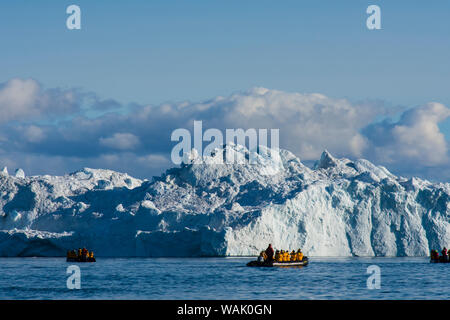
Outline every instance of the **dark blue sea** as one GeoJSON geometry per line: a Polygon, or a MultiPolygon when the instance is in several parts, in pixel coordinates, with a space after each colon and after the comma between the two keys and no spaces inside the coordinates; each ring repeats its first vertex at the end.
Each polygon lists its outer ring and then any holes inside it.
{"type": "Polygon", "coordinates": [[[450,299],[449,264],[430,264],[427,258],[311,258],[308,266],[300,268],[250,268],[245,265],[251,258],[99,258],[96,263],[74,264],[80,266],[80,289],[68,289],[67,284],[67,268],[75,263],[67,263],[64,258],[0,258],[0,299],[284,299],[450,299]],[[379,289],[368,289],[367,279],[373,274],[367,274],[367,268],[372,265],[379,267],[379,289]]]}

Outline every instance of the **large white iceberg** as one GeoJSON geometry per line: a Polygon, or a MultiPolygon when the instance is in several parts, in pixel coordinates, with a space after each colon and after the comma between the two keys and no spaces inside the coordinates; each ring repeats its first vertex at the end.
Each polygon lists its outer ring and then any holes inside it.
{"type": "MultiPolygon", "coordinates": [[[[199,256],[254,255],[271,243],[275,248],[294,249],[301,248],[308,256],[425,256],[432,249],[450,245],[450,183],[434,183],[416,178],[409,179],[395,176],[383,167],[376,166],[366,160],[337,159],[325,151],[311,170],[289,151],[281,150],[273,158],[281,161],[268,161],[264,158],[257,159],[256,164],[218,164],[217,159],[205,159],[204,164],[190,164],[168,170],[162,176],[143,181],[115,171],[87,168],[65,176],[42,176],[20,177],[0,175],[0,256],[63,256],[67,250],[84,246],[95,251],[97,256],[199,256]]],[[[226,151],[239,153],[248,160],[250,153],[245,147],[230,144],[225,146],[226,151]]],[[[223,150],[218,150],[212,157],[222,157],[223,150]]]]}

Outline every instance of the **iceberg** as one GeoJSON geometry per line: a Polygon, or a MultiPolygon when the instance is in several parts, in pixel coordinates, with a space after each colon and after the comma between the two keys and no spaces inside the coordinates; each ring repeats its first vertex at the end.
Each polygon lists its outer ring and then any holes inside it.
{"type": "Polygon", "coordinates": [[[309,256],[427,256],[431,249],[450,245],[450,183],[435,183],[417,178],[398,177],[382,167],[363,159],[354,160],[334,157],[326,150],[313,168],[306,167],[297,156],[286,150],[277,150],[276,162],[261,157],[255,163],[223,164],[213,158],[228,152],[238,153],[247,160],[251,152],[240,145],[228,144],[214,152],[211,158],[168,169],[164,174],[151,180],[143,180],[110,170],[86,168],[63,176],[21,176],[21,180],[5,174],[0,175],[0,256],[63,256],[68,249],[84,247],[94,250],[97,256],[129,257],[134,256],[241,256],[256,255],[270,243],[276,248],[293,250],[299,248],[309,256]]]}
{"type": "Polygon", "coordinates": [[[15,173],[15,177],[17,178],[21,178],[24,179],[25,177],[25,171],[24,173],[23,169],[19,168],[20,169],[16,169],[15,173]]]}

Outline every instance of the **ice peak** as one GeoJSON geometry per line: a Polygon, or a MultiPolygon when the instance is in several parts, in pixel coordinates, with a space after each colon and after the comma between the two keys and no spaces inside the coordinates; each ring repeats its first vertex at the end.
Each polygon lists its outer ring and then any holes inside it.
{"type": "Polygon", "coordinates": [[[326,169],[332,167],[336,167],[337,165],[337,159],[332,156],[327,150],[326,151],[325,149],[321,155],[320,159],[316,165],[316,168],[319,169],[321,168],[326,169]]]}
{"type": "Polygon", "coordinates": [[[16,169],[15,173],[15,177],[20,178],[25,178],[25,174],[23,169],[19,168],[20,169],[16,169]]]}
{"type": "Polygon", "coordinates": [[[6,166],[5,166],[0,173],[1,174],[7,176],[9,175],[8,171],[6,166]]]}

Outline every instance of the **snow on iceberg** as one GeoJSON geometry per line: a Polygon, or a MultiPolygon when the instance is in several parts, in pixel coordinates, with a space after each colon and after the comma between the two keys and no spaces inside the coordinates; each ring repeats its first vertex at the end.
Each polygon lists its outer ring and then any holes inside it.
{"type": "Polygon", "coordinates": [[[167,170],[164,174],[149,181],[136,179],[125,174],[107,170],[85,168],[65,176],[36,176],[20,179],[0,174],[0,256],[53,256],[64,255],[67,249],[85,246],[95,251],[98,256],[201,256],[254,255],[271,243],[275,248],[296,249],[300,247],[309,256],[427,256],[430,249],[450,245],[450,183],[435,183],[415,178],[408,179],[397,177],[384,168],[363,160],[337,159],[326,150],[312,170],[289,151],[279,150],[273,158],[261,157],[255,163],[221,164],[215,157],[222,157],[224,151],[238,153],[243,160],[255,155],[242,146],[229,143],[201,163],[197,161],[167,170]]]}
{"type": "Polygon", "coordinates": [[[15,177],[17,178],[21,178],[24,179],[25,177],[25,171],[24,173],[23,169],[19,168],[20,169],[16,169],[15,173],[15,177]]]}

